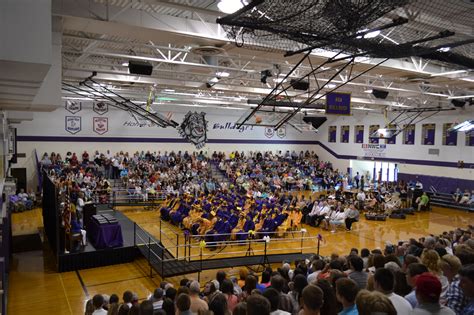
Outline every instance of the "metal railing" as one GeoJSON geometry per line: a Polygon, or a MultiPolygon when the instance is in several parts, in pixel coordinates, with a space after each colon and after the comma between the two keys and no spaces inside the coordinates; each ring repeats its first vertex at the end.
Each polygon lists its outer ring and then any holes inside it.
{"type": "Polygon", "coordinates": [[[265,252],[264,235],[267,242],[267,254],[290,253],[302,253],[308,250],[316,249],[317,237],[310,236],[305,229],[294,231],[257,232],[244,232],[212,234],[199,234],[193,235],[187,230],[175,231],[179,228],[170,223],[160,219],[159,226],[159,235],[156,236],[160,241],[175,258],[183,258],[189,261],[200,259],[216,259],[221,258],[245,256],[251,253],[258,253],[262,254],[265,252]],[[212,238],[220,240],[218,241],[205,241],[212,238]]]}
{"type": "Polygon", "coordinates": [[[302,229],[297,231],[256,233],[250,232],[232,233],[212,234],[213,237],[222,238],[222,241],[214,241],[206,242],[205,239],[210,235],[192,235],[184,230],[182,234],[172,230],[175,228],[170,224],[160,219],[159,231],[156,235],[152,234],[144,228],[134,223],[134,244],[148,261],[150,268],[150,277],[153,277],[153,267],[164,278],[167,263],[177,262],[188,263],[188,266],[197,267],[198,278],[202,270],[208,269],[205,264],[208,259],[212,261],[257,256],[261,256],[263,264],[267,263],[269,255],[314,253],[316,248],[319,247],[318,237],[309,236],[306,230],[302,229]],[[230,240],[231,236],[245,236],[246,240],[230,240]]]}
{"type": "MultiPolygon", "coordinates": [[[[111,208],[115,208],[117,206],[158,206],[160,202],[166,199],[168,192],[164,191],[156,191],[153,194],[149,193],[136,193],[131,190],[123,189],[113,189],[108,195],[107,201],[104,203],[108,204],[111,208]]],[[[100,203],[100,197],[97,197],[98,201],[100,203]]]]}
{"type": "Polygon", "coordinates": [[[153,277],[153,270],[154,262],[157,269],[157,273],[160,269],[162,276],[164,273],[164,263],[163,265],[165,248],[155,241],[153,237],[136,223],[134,223],[134,246],[139,249],[143,256],[147,259],[150,269],[150,277],[153,277]]]}

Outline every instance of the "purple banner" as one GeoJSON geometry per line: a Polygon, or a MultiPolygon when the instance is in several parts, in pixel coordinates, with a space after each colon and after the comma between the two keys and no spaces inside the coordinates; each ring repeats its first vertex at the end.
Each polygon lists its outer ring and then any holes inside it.
{"type": "Polygon", "coordinates": [[[328,141],[328,142],[332,142],[332,143],[336,142],[336,138],[337,126],[329,126],[328,141]]]}
{"type": "MultiPolygon", "coordinates": [[[[396,140],[397,136],[395,135],[387,139],[386,140],[386,144],[396,144],[396,140]]],[[[392,130],[395,130],[396,126],[392,125],[389,125],[388,128],[392,130]]]]}
{"type": "Polygon", "coordinates": [[[434,124],[423,124],[422,127],[422,144],[425,145],[434,145],[435,143],[435,133],[436,125],[434,124]]]}
{"type": "Polygon", "coordinates": [[[472,130],[470,131],[465,133],[466,140],[465,141],[465,145],[468,146],[474,146],[474,130],[472,130]]]}
{"type": "Polygon", "coordinates": [[[341,126],[340,142],[343,143],[349,143],[349,138],[350,126],[346,125],[345,126],[341,126]]]}
{"type": "Polygon", "coordinates": [[[326,114],[346,115],[350,115],[351,94],[347,93],[328,93],[326,96],[326,114]]]}
{"type": "Polygon", "coordinates": [[[379,142],[379,138],[375,137],[371,137],[371,135],[377,132],[380,127],[380,125],[370,125],[369,128],[369,143],[372,144],[378,144],[379,142]]]}
{"type": "Polygon", "coordinates": [[[354,127],[354,142],[357,143],[363,143],[364,141],[364,125],[357,125],[355,126],[354,127]]]}
{"type": "Polygon", "coordinates": [[[458,134],[457,131],[449,131],[449,129],[455,124],[450,123],[446,123],[444,124],[443,125],[443,145],[450,146],[456,146],[457,144],[457,138],[458,134]]]}
{"type": "Polygon", "coordinates": [[[403,144],[408,145],[414,145],[415,141],[415,125],[413,124],[409,124],[411,125],[406,125],[404,126],[403,137],[403,144]]]}

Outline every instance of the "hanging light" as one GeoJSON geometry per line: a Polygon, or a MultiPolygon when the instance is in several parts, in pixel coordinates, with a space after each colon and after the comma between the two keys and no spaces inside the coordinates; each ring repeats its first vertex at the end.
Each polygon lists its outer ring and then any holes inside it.
{"type": "Polygon", "coordinates": [[[220,11],[227,14],[231,14],[237,11],[243,7],[248,4],[247,1],[241,0],[221,0],[217,5],[220,11]]]}
{"type": "Polygon", "coordinates": [[[367,33],[368,34],[363,35],[363,38],[367,39],[370,38],[374,38],[378,36],[379,34],[380,36],[381,31],[379,30],[375,30],[375,31],[367,33]]]}

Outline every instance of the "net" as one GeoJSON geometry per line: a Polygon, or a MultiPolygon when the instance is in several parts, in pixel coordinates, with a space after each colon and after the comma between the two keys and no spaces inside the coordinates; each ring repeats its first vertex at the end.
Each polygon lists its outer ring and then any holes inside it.
{"type": "Polygon", "coordinates": [[[293,1],[277,0],[254,0],[247,6],[235,13],[222,18],[216,22],[222,24],[230,39],[235,40],[235,44],[275,51],[294,51],[311,48],[323,48],[327,50],[383,58],[397,58],[418,56],[474,69],[474,62],[472,58],[474,51],[474,39],[472,35],[474,24],[471,14],[474,8],[474,4],[468,1],[440,0],[374,0],[297,0],[293,1]]]}

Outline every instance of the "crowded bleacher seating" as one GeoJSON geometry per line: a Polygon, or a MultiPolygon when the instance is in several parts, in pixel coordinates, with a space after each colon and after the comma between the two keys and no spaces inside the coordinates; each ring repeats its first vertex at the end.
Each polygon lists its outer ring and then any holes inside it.
{"type": "Polygon", "coordinates": [[[183,278],[177,283],[163,282],[146,300],[139,302],[136,294],[130,291],[124,292],[120,300],[117,294],[97,295],[87,302],[85,314],[139,314],[143,315],[209,314],[223,315],[228,314],[274,315],[291,314],[295,315],[332,314],[447,314],[467,315],[474,313],[474,226],[470,226],[443,233],[395,243],[388,243],[384,249],[360,249],[353,248],[348,256],[335,253],[329,257],[317,256],[290,264],[284,261],[280,266],[268,267],[259,275],[242,268],[238,273],[218,271],[214,280],[202,284],[191,278],[183,278]]]}

